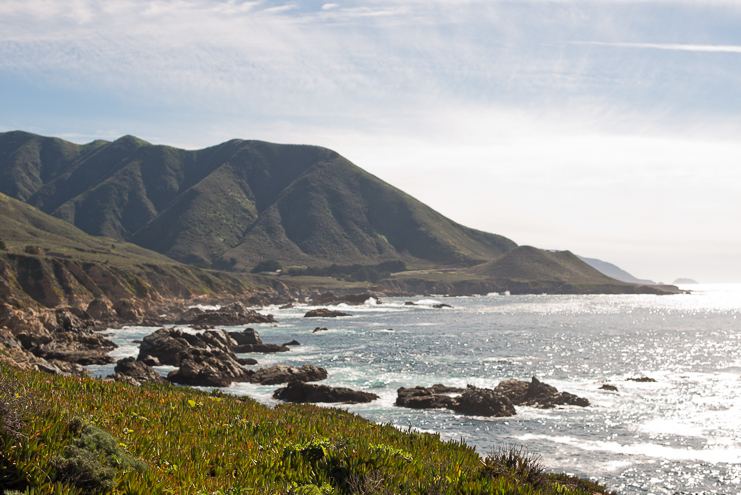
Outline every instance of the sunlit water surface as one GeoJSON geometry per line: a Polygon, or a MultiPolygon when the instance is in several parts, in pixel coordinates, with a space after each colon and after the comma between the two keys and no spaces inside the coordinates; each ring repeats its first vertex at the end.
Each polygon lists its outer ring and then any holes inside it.
{"type": "MultiPolygon", "coordinates": [[[[266,343],[282,343],[297,339],[302,345],[288,353],[255,355],[262,367],[278,363],[297,365],[308,363],[327,368],[330,377],[322,383],[372,391],[382,398],[370,404],[340,406],[374,421],[438,432],[446,439],[463,439],[483,454],[501,444],[526,444],[549,469],[596,479],[621,493],[741,493],[741,284],[686,286],[693,294],[669,296],[633,295],[575,296],[559,295],[384,299],[381,304],[333,308],[352,313],[354,317],[333,319],[307,319],[302,316],[310,307],[288,309],[268,308],[262,312],[274,314],[279,324],[252,325],[266,343]],[[590,408],[567,407],[550,410],[518,407],[516,417],[493,419],[467,416],[444,410],[413,410],[393,407],[397,388],[438,383],[462,387],[468,384],[490,388],[506,378],[529,380],[531,376],[590,400],[590,408]],[[657,383],[637,383],[625,379],[644,375],[655,379],[657,383]],[[598,389],[605,382],[618,386],[618,393],[598,389]],[[433,302],[445,302],[454,308],[432,309],[433,302]],[[329,331],[312,333],[316,326],[328,327],[329,331]],[[406,300],[414,300],[419,306],[403,305],[406,300]]],[[[154,328],[129,327],[110,331],[120,347],[111,354],[117,358],[138,354],[138,345],[130,342],[150,334],[154,328]]],[[[235,383],[227,392],[249,396],[272,406],[275,387],[235,383]]],[[[113,372],[111,367],[90,367],[98,376],[113,372]]],[[[175,368],[159,367],[163,374],[175,368]]],[[[231,331],[245,327],[223,327],[231,331]]]]}

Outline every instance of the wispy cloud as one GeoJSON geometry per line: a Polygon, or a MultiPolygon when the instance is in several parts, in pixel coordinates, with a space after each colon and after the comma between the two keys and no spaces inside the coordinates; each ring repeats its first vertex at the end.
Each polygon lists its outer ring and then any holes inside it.
{"type": "Polygon", "coordinates": [[[672,44],[650,43],[632,43],[610,42],[582,41],[572,41],[573,44],[592,45],[633,48],[643,48],[665,50],[687,51],[694,52],[735,53],[741,53],[741,46],[733,45],[708,45],[686,44],[672,44]]]}

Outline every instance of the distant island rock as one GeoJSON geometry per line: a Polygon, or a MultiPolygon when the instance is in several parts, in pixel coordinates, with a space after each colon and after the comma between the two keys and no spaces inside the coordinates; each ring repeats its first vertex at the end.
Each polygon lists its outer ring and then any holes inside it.
{"type": "Polygon", "coordinates": [[[699,282],[689,278],[677,278],[673,283],[673,285],[684,284],[698,284],[699,282]]]}

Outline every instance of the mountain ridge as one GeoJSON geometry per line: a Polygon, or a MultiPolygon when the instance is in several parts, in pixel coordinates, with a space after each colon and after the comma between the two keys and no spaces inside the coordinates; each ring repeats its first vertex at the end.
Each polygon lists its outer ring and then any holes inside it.
{"type": "Polygon", "coordinates": [[[111,142],[95,141],[83,146],[19,131],[0,134],[0,167],[0,191],[73,224],[92,235],[103,235],[132,242],[182,262],[225,269],[246,269],[268,258],[291,264],[370,263],[399,259],[418,264],[472,264],[492,259],[517,245],[505,237],[464,227],[358,167],[332,150],[310,145],[287,145],[234,139],[208,148],[192,151],[151,144],[129,135],[111,142]]]}

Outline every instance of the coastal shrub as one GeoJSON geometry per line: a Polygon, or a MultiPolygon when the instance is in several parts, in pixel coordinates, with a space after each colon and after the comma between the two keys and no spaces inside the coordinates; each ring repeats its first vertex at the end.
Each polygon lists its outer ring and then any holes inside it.
{"type": "Polygon", "coordinates": [[[1,239],[0,240],[0,251],[4,251],[7,250],[7,247],[5,242],[1,239]]]}
{"type": "Polygon", "coordinates": [[[282,270],[282,266],[280,262],[275,260],[265,260],[267,261],[262,261],[257,264],[251,271],[251,273],[270,272],[274,272],[280,270],[282,270]]]}
{"type": "Polygon", "coordinates": [[[526,446],[518,445],[506,445],[501,447],[493,447],[490,451],[489,455],[483,461],[485,471],[490,475],[496,477],[509,477],[518,479],[534,486],[540,486],[544,480],[544,468],[541,462],[541,456],[530,454],[526,446]]]}
{"type": "Polygon", "coordinates": [[[73,485],[87,494],[105,493],[113,489],[115,485],[114,480],[118,471],[134,470],[138,472],[143,472],[147,466],[141,461],[133,459],[122,449],[123,444],[107,432],[79,417],[74,417],[69,424],[69,431],[79,436],[66,449],[64,456],[56,456],[50,462],[56,473],[56,481],[73,485]]]}

